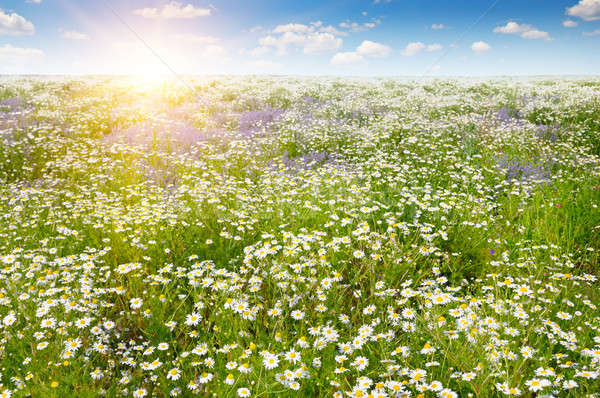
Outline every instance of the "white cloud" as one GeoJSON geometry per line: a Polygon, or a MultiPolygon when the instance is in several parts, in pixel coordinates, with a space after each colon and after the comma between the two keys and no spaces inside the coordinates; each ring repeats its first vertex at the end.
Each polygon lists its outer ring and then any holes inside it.
{"type": "Polygon", "coordinates": [[[405,56],[414,56],[420,53],[425,50],[429,52],[438,51],[444,47],[440,44],[436,43],[427,45],[421,42],[410,42],[400,53],[405,56]]]}
{"type": "Polygon", "coordinates": [[[337,38],[333,35],[329,33],[316,33],[308,36],[304,45],[304,50],[303,50],[305,54],[316,54],[323,53],[332,52],[336,51],[340,49],[342,45],[342,39],[337,38]]]}
{"type": "Polygon", "coordinates": [[[430,52],[437,51],[441,50],[443,47],[441,44],[435,43],[427,46],[426,50],[430,52]]]}
{"type": "Polygon", "coordinates": [[[348,34],[348,32],[338,30],[338,29],[333,26],[326,26],[322,27],[319,27],[318,31],[324,33],[329,33],[338,36],[347,36],[348,34]]]}
{"type": "Polygon", "coordinates": [[[261,47],[271,47],[276,49],[276,55],[282,56],[287,54],[289,47],[302,47],[305,54],[316,54],[321,53],[334,52],[340,49],[343,43],[342,39],[337,37],[330,33],[322,33],[309,30],[305,33],[298,33],[297,30],[303,28],[288,26],[286,28],[276,29],[278,32],[285,31],[282,35],[276,36],[271,35],[260,38],[259,43],[261,47]]]}
{"type": "Polygon", "coordinates": [[[431,27],[432,29],[437,30],[444,29],[445,27],[445,25],[443,24],[432,24],[431,27]]]}
{"type": "Polygon", "coordinates": [[[580,0],[578,4],[566,9],[566,14],[573,17],[578,17],[586,21],[591,21],[600,20],[600,0],[580,0]]]}
{"type": "Polygon", "coordinates": [[[585,36],[595,36],[600,35],[600,29],[596,29],[596,30],[589,32],[583,32],[582,35],[585,36]]]}
{"type": "Polygon", "coordinates": [[[291,32],[300,33],[307,33],[313,31],[313,28],[309,26],[303,24],[289,23],[291,24],[279,25],[271,32],[276,34],[281,33],[291,32]]]}
{"type": "Polygon", "coordinates": [[[341,52],[336,54],[331,58],[330,63],[336,66],[354,66],[363,64],[367,61],[360,55],[355,52],[341,52]]]}
{"type": "Polygon", "coordinates": [[[185,42],[199,44],[213,44],[218,42],[219,38],[211,36],[207,36],[191,34],[177,34],[173,35],[174,39],[185,42]]]}
{"type": "Polygon", "coordinates": [[[419,53],[426,48],[425,44],[421,42],[410,42],[401,53],[406,56],[413,56],[419,53]]]}
{"type": "Polygon", "coordinates": [[[551,38],[548,33],[549,32],[541,31],[536,29],[532,29],[521,34],[521,37],[527,39],[538,39],[551,40],[551,38]]]}
{"type": "Polygon", "coordinates": [[[477,41],[479,42],[474,42],[471,47],[472,51],[478,54],[480,54],[488,51],[492,49],[490,45],[483,41],[477,41]]]}
{"type": "Polygon", "coordinates": [[[41,4],[42,0],[27,0],[26,2],[30,3],[41,4]]]}
{"type": "Polygon", "coordinates": [[[0,34],[9,35],[30,35],[34,34],[35,30],[34,25],[21,16],[15,13],[7,14],[0,9],[0,34]]]}
{"type": "Polygon", "coordinates": [[[374,28],[382,22],[378,19],[373,19],[372,22],[368,22],[362,23],[352,22],[348,21],[340,23],[339,26],[344,29],[348,30],[348,32],[353,33],[365,31],[374,28]]]}
{"type": "MultiPolygon", "coordinates": [[[[300,48],[306,54],[334,53],[341,49],[343,42],[342,37],[352,33],[363,31],[371,29],[382,22],[378,19],[373,19],[369,22],[359,23],[347,21],[339,24],[339,28],[329,25],[324,25],[322,21],[313,21],[308,24],[292,23],[277,25],[274,29],[270,30],[268,35],[259,38],[258,42],[259,46],[248,52],[252,55],[260,57],[275,49],[275,55],[282,56],[287,55],[291,48],[300,48]]],[[[360,46],[360,52],[367,56],[376,57],[387,57],[391,51],[390,47],[374,42],[366,41],[360,46]]]]}
{"type": "Polygon", "coordinates": [[[41,50],[33,48],[24,48],[14,47],[9,44],[6,44],[2,47],[0,47],[0,57],[4,62],[15,63],[20,63],[31,62],[37,60],[45,54],[41,50]]]}
{"type": "Polygon", "coordinates": [[[339,26],[342,30],[330,25],[325,26],[322,21],[318,21],[312,22],[308,25],[304,24],[292,23],[280,25],[277,26],[269,33],[276,34],[295,33],[305,35],[316,33],[328,33],[337,36],[346,36],[350,33],[354,33],[368,30],[373,28],[382,22],[378,19],[373,19],[371,22],[359,23],[347,21],[339,24],[339,26]]]}
{"type": "Polygon", "coordinates": [[[270,52],[271,49],[269,47],[265,46],[259,46],[249,51],[250,55],[258,57],[263,56],[270,52]]]}
{"type": "MultiPolygon", "coordinates": [[[[249,51],[251,55],[259,57],[264,55],[274,49],[275,55],[282,56],[287,55],[291,48],[300,48],[306,54],[317,54],[338,52],[341,48],[343,43],[342,37],[352,33],[363,31],[371,29],[382,22],[378,19],[373,19],[369,22],[360,23],[347,21],[339,24],[339,28],[329,25],[324,25],[322,21],[313,21],[308,24],[292,23],[277,25],[274,29],[270,30],[268,35],[259,38],[257,47],[249,51]]],[[[356,55],[375,57],[387,57],[392,52],[388,46],[370,41],[363,41],[356,55]]]]}
{"type": "Polygon", "coordinates": [[[265,46],[277,46],[278,42],[277,38],[276,38],[273,36],[269,35],[261,38],[258,40],[260,45],[265,46]]]}
{"type": "Polygon", "coordinates": [[[527,24],[519,24],[513,21],[509,21],[505,26],[500,26],[493,29],[493,33],[510,34],[519,35],[520,37],[528,39],[540,39],[551,40],[551,38],[547,32],[539,30],[531,25],[527,24]]]}
{"type": "Polygon", "coordinates": [[[577,27],[579,23],[575,21],[568,19],[566,20],[564,20],[562,24],[565,27],[572,28],[577,27]]]}
{"type": "Polygon", "coordinates": [[[212,13],[210,9],[202,8],[197,8],[191,4],[183,5],[176,1],[172,1],[164,5],[162,9],[154,8],[147,8],[137,9],[133,11],[133,14],[141,16],[145,18],[158,19],[190,19],[204,16],[208,16],[212,13]]]}
{"type": "Polygon", "coordinates": [[[358,54],[364,56],[376,58],[386,58],[391,54],[391,49],[389,46],[375,42],[366,40],[361,43],[361,45],[357,47],[356,52],[358,54]]]}
{"type": "Polygon", "coordinates": [[[91,38],[86,34],[75,31],[61,31],[61,37],[64,38],[74,40],[88,40],[91,38]]]}
{"type": "Polygon", "coordinates": [[[511,34],[519,34],[526,30],[523,25],[519,25],[518,23],[510,21],[504,26],[497,27],[492,30],[496,33],[511,34]]]}

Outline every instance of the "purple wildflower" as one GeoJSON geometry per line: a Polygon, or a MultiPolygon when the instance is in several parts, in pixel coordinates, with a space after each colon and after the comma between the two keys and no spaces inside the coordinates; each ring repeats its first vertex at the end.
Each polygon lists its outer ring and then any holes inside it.
{"type": "Polygon", "coordinates": [[[498,163],[498,168],[504,171],[507,180],[532,181],[537,181],[548,180],[550,177],[550,171],[549,171],[551,164],[547,162],[543,163],[537,162],[528,162],[517,158],[509,159],[505,156],[498,163]]]}
{"type": "Polygon", "coordinates": [[[558,139],[557,132],[557,128],[555,127],[542,124],[538,125],[536,125],[535,131],[537,136],[541,139],[544,139],[549,141],[554,142],[558,139]]]}
{"type": "Polygon", "coordinates": [[[261,131],[262,128],[268,129],[283,113],[283,109],[267,107],[261,110],[253,110],[244,112],[240,115],[239,122],[239,132],[244,136],[251,136],[261,131]]]}
{"type": "Polygon", "coordinates": [[[297,157],[290,158],[288,153],[286,151],[282,156],[283,164],[289,169],[314,169],[323,165],[335,163],[335,159],[331,154],[326,151],[313,151],[297,157]]]}
{"type": "Polygon", "coordinates": [[[522,126],[524,124],[520,117],[518,111],[505,107],[502,108],[495,112],[495,118],[502,124],[522,126]]]}

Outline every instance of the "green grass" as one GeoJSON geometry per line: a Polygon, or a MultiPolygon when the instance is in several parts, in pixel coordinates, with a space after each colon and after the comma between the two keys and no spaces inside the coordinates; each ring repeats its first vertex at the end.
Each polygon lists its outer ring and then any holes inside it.
{"type": "Polygon", "coordinates": [[[522,85],[503,80],[480,83],[443,80],[407,83],[394,80],[224,78],[197,84],[199,96],[165,82],[150,92],[125,79],[24,82],[0,83],[0,99],[24,97],[29,112],[18,127],[5,129],[0,137],[0,390],[18,397],[131,396],[140,388],[153,397],[182,396],[237,396],[239,388],[248,388],[253,396],[365,396],[404,390],[415,396],[440,396],[436,382],[451,396],[500,397],[517,387],[523,396],[592,396],[599,390],[598,375],[581,373],[597,369],[600,229],[599,95],[597,82],[544,81],[522,85]],[[236,131],[241,113],[267,107],[282,108],[283,116],[267,127],[269,132],[248,138],[236,131]],[[543,165],[547,173],[541,178],[520,171],[510,180],[501,160],[515,160],[523,168],[543,165]],[[213,135],[191,146],[180,145],[180,125],[213,135]],[[306,165],[298,159],[325,152],[335,160],[306,165]],[[143,123],[151,123],[151,137],[127,137],[143,123]],[[505,106],[519,123],[508,124],[493,115],[505,106]],[[527,385],[538,378],[555,384],[538,392],[527,385]],[[67,355],[65,343],[79,338],[82,346],[67,355]],[[276,354],[279,364],[272,370],[262,360],[276,354]],[[166,378],[172,368],[181,373],[177,381],[166,378]],[[539,135],[539,124],[552,126],[546,135],[539,135]],[[281,383],[280,375],[286,371],[297,373],[281,383]],[[285,358],[293,351],[302,358],[297,362],[285,358]],[[140,308],[132,307],[132,299],[142,299],[140,308]],[[96,368],[103,376],[93,379],[96,368]]]}

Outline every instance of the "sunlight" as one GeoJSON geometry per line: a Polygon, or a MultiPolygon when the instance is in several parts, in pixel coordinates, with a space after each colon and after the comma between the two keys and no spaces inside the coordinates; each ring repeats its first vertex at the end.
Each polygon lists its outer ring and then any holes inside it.
{"type": "Polygon", "coordinates": [[[144,57],[132,57],[131,59],[127,60],[125,69],[131,80],[131,82],[137,92],[147,92],[156,90],[167,80],[168,80],[171,74],[165,66],[154,61],[149,60],[144,57]]]}
{"type": "Polygon", "coordinates": [[[165,74],[165,73],[160,66],[151,64],[149,65],[141,65],[141,67],[136,75],[144,80],[148,80],[153,81],[162,78],[165,74]]]}

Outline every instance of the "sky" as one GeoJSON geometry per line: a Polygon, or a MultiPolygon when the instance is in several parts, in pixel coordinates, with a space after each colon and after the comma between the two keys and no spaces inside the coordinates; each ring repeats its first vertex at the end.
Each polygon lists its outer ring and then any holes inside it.
{"type": "Polygon", "coordinates": [[[256,74],[392,76],[600,75],[600,0],[324,0],[280,1],[216,0],[149,1],[135,0],[0,0],[0,74],[133,74],[145,76],[176,74],[256,74]]]}

